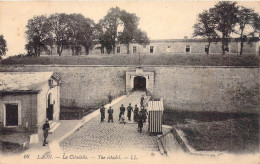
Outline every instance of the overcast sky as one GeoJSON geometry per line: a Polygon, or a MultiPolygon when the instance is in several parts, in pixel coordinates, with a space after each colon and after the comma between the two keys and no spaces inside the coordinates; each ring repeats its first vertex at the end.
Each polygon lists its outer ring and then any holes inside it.
{"type": "MultiPolygon", "coordinates": [[[[19,53],[25,53],[24,45],[26,44],[25,27],[29,19],[36,15],[46,15],[48,16],[53,13],[80,13],[89,18],[93,19],[96,23],[105,16],[107,12],[111,7],[115,7],[117,6],[129,12],[134,13],[140,18],[139,26],[142,30],[146,31],[150,39],[175,39],[182,38],[185,36],[191,37],[193,31],[192,27],[196,21],[197,15],[206,9],[213,7],[217,2],[208,2],[202,1],[198,2],[186,1],[185,2],[181,1],[178,2],[174,1],[166,1],[162,2],[156,1],[128,1],[120,2],[112,1],[114,2],[94,1],[62,2],[57,1],[55,2],[46,2],[0,2],[0,34],[3,34],[7,42],[8,50],[7,55],[15,55],[19,53]]],[[[260,14],[260,2],[253,1],[255,2],[238,2],[239,4],[253,9],[260,14]]]]}

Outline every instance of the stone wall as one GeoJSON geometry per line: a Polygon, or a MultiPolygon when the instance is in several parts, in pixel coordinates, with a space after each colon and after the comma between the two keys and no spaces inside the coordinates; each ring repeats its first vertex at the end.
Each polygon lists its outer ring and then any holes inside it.
{"type": "Polygon", "coordinates": [[[204,68],[206,67],[157,67],[155,73],[154,96],[157,98],[163,97],[165,106],[175,109],[198,111],[212,111],[227,112],[231,111],[254,112],[258,112],[256,107],[259,107],[259,78],[260,68],[235,68],[213,67],[204,68]]]}
{"type": "MultiPolygon", "coordinates": [[[[19,107],[21,110],[21,120],[17,122],[19,126],[18,126],[15,128],[8,129],[12,130],[25,132],[26,123],[28,123],[28,130],[30,131],[37,132],[37,94],[28,94],[24,93],[8,94],[6,93],[1,96],[0,105],[0,122],[3,122],[4,120],[4,113],[5,107],[3,106],[7,103],[18,103],[18,114],[19,112],[19,107]]],[[[19,113],[18,116],[19,118],[19,113]]]]}
{"type": "MultiPolygon", "coordinates": [[[[234,112],[238,111],[247,112],[258,112],[256,108],[259,108],[259,68],[213,67],[172,66],[159,66],[155,67],[149,66],[144,67],[144,72],[154,72],[154,85],[153,94],[154,98],[163,98],[164,100],[165,107],[178,110],[203,111],[207,111],[234,112]]],[[[62,100],[75,100],[76,106],[93,106],[103,101],[107,100],[107,96],[109,92],[113,95],[119,94],[121,92],[125,92],[126,84],[126,71],[135,71],[135,67],[125,66],[2,66],[0,71],[51,71],[59,73],[61,76],[61,86],[60,91],[62,100]]],[[[63,101],[62,105],[68,105],[63,101]]]]}
{"type": "Polygon", "coordinates": [[[19,67],[13,66],[2,66],[0,71],[28,72],[28,71],[35,72],[55,72],[61,74],[61,85],[60,89],[61,105],[64,106],[69,106],[74,105],[82,107],[89,106],[95,106],[103,102],[107,101],[107,97],[110,91],[112,97],[126,91],[125,90],[125,74],[126,70],[134,70],[134,68],[124,67],[112,67],[114,66],[108,67],[104,66],[100,67],[94,66],[17,66],[19,67]]]}

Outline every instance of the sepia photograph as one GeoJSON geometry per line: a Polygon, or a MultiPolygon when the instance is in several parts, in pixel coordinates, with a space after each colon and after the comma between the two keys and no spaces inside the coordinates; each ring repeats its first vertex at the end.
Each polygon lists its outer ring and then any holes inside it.
{"type": "Polygon", "coordinates": [[[154,163],[191,164],[260,164],[259,124],[260,98],[260,1],[126,1],[100,1],[96,0],[70,1],[0,1],[0,164],[27,163],[131,163],[150,164],[154,163]]]}

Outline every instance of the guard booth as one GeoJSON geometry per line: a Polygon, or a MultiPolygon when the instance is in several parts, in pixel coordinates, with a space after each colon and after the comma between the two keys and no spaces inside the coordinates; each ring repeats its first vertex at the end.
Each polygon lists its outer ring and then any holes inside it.
{"type": "Polygon", "coordinates": [[[164,109],[163,104],[163,100],[162,98],[158,101],[149,101],[148,104],[148,121],[149,125],[148,127],[149,135],[155,135],[162,134],[162,117],[164,109]]]}

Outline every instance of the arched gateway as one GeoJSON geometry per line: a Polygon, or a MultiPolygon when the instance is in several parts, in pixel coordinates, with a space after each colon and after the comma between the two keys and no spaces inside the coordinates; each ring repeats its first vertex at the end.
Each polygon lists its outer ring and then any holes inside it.
{"type": "Polygon", "coordinates": [[[137,90],[147,91],[151,93],[153,93],[154,79],[154,72],[149,72],[143,71],[143,68],[141,67],[137,67],[135,71],[127,71],[126,74],[126,91],[129,92],[137,90]]]}
{"type": "Polygon", "coordinates": [[[145,91],[146,89],[146,78],[142,76],[137,76],[135,77],[134,78],[134,86],[133,90],[140,90],[145,91]]]}

